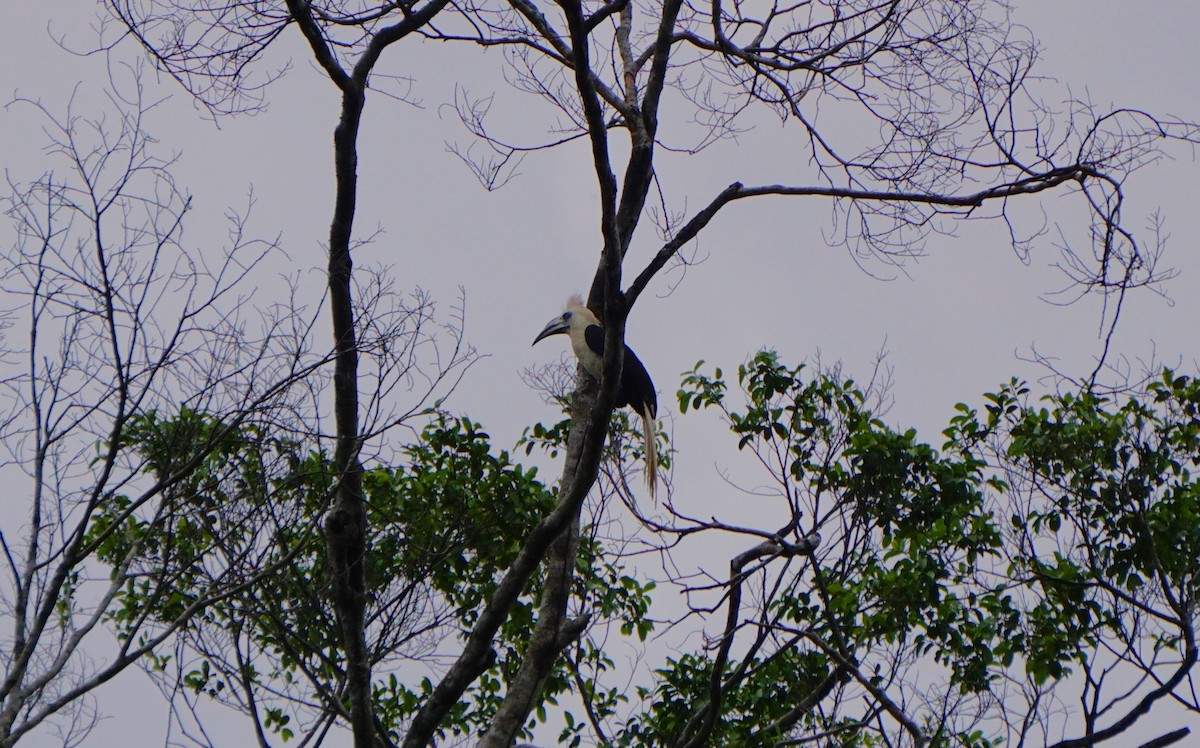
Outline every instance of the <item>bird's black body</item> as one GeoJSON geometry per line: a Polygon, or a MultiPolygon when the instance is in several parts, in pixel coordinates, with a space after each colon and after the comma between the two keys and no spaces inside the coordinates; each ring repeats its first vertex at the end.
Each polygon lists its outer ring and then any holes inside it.
{"type": "MultiPolygon", "coordinates": [[[[625,345],[624,349],[623,364],[615,407],[629,406],[640,412],[647,410],[652,418],[657,415],[657,398],[654,385],[645,367],[629,346],[625,345]]],[[[603,357],[604,341],[604,331],[599,325],[591,324],[584,329],[584,339],[589,349],[599,357],[603,357]]]]}

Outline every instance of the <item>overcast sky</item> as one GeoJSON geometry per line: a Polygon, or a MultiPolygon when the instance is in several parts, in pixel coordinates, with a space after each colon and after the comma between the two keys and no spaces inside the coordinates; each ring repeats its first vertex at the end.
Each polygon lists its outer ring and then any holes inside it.
{"type": "MultiPolygon", "coordinates": [[[[962,224],[956,237],[930,240],[927,257],[898,271],[881,263],[860,267],[844,249],[827,247],[828,206],[820,201],[774,198],[726,207],[694,249],[702,264],[656,278],[629,320],[627,338],[655,379],[676,448],[675,502],[695,513],[720,513],[742,498],[716,479],[718,468],[742,469],[712,417],[672,417],[680,373],[702,358],[729,371],[762,346],[777,348],[789,362],[814,357],[844,361],[849,374],[867,375],[876,352],[886,347],[895,382],[890,421],[935,439],[958,400],[972,403],[1012,375],[1036,377],[1045,372],[1023,361],[1036,348],[1072,375],[1088,373],[1103,345],[1098,298],[1060,307],[1051,294],[1065,285],[1051,240],[1043,241],[1026,264],[1013,254],[999,225],[962,224]]],[[[442,107],[462,80],[483,95],[494,84],[500,121],[515,122],[528,102],[506,89],[495,72],[500,56],[476,57],[470,69],[456,70],[457,47],[400,45],[383,67],[413,77],[418,108],[375,97],[368,103],[360,159],[360,234],[377,227],[383,231],[357,262],[390,265],[399,288],[424,287],[448,311],[461,285],[467,298],[467,339],[488,357],[473,367],[448,407],[483,422],[500,446],[510,446],[525,425],[556,415],[520,379],[522,369],[560,358],[566,339],[530,346],[531,340],[571,293],[587,291],[598,253],[595,183],[583,144],[526,158],[517,177],[501,191],[487,194],[442,142],[467,137],[442,107]]],[[[152,96],[173,96],[149,118],[148,127],[168,149],[181,151],[177,177],[196,198],[186,237],[199,247],[222,238],[225,207],[244,204],[251,188],[257,201],[253,228],[270,237],[279,232],[294,269],[318,277],[331,207],[331,137],[338,98],[292,37],[276,53],[295,52],[295,68],[269,92],[267,112],[214,125],[167,81],[152,96]]],[[[1043,42],[1040,74],[1057,79],[1057,93],[1200,121],[1200,84],[1195,41],[1200,5],[1186,0],[1134,3],[1124,0],[1025,0],[1012,13],[1043,42]]],[[[1200,337],[1200,262],[1195,239],[1200,233],[1200,168],[1189,151],[1177,148],[1174,157],[1140,171],[1126,184],[1128,225],[1139,230],[1161,209],[1170,238],[1163,263],[1180,271],[1161,296],[1143,290],[1128,298],[1113,350],[1135,370],[1152,358],[1194,371],[1200,337]]],[[[59,112],[76,89],[81,114],[106,80],[103,58],[71,56],[50,42],[51,33],[79,51],[94,46],[95,3],[83,0],[7,3],[0,31],[0,87],[5,98],[33,97],[59,112]]],[[[667,157],[694,210],[735,179],[755,184],[787,181],[789,129],[764,119],[755,130],[704,155],[702,166],[667,157]]],[[[11,179],[24,182],[49,168],[40,158],[40,122],[29,107],[0,110],[0,159],[11,179]]],[[[637,272],[657,248],[653,231],[640,233],[625,272],[637,272]]],[[[261,279],[257,302],[271,303],[281,287],[274,267],[261,279]]],[[[122,744],[129,722],[116,718],[96,732],[122,744]]],[[[122,696],[113,688],[101,692],[102,708],[121,715],[122,696]]],[[[1053,222],[1062,197],[1042,202],[1053,222]]],[[[138,721],[153,735],[166,717],[138,721]]],[[[8,493],[1,501],[23,503],[24,497],[8,493]]]]}

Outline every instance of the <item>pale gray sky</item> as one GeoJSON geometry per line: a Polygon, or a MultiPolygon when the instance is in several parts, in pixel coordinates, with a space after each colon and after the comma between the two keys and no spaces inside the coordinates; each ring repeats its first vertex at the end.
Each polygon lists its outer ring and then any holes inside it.
{"type": "MultiPolygon", "coordinates": [[[[676,449],[675,502],[698,514],[721,514],[745,499],[717,480],[717,468],[728,468],[750,485],[756,480],[711,416],[672,417],[680,373],[702,358],[729,371],[761,346],[776,347],[789,362],[820,354],[827,361],[844,360],[849,372],[866,376],[875,353],[886,346],[895,381],[892,423],[916,426],[934,440],[958,401],[971,402],[1013,374],[1035,378],[1043,371],[1018,359],[1035,347],[1070,373],[1085,374],[1102,348],[1098,298],[1063,307],[1043,300],[1065,282],[1051,266],[1059,257],[1048,235],[1025,265],[1014,255],[999,224],[961,224],[957,237],[931,239],[926,258],[905,268],[907,277],[877,263],[866,268],[892,281],[870,277],[842,250],[825,246],[829,209],[821,200],[773,198],[727,207],[702,236],[696,253],[705,260],[682,277],[676,271],[656,278],[629,320],[627,338],[655,379],[676,449]]],[[[558,359],[561,352],[551,341],[532,349],[529,342],[571,293],[587,291],[598,251],[593,178],[583,143],[525,159],[518,177],[498,193],[486,193],[441,143],[466,137],[451,113],[440,111],[458,82],[467,81],[475,94],[497,86],[497,117],[514,119],[528,102],[498,82],[499,54],[476,56],[472,67],[458,70],[459,48],[402,44],[383,67],[413,77],[418,109],[376,96],[368,103],[361,149],[359,235],[378,225],[382,233],[357,261],[390,265],[398,287],[425,287],[447,311],[461,285],[467,294],[467,339],[488,357],[472,368],[448,407],[483,422],[499,446],[509,447],[525,425],[556,415],[519,378],[523,368],[558,359]]],[[[252,187],[257,201],[254,225],[264,236],[280,232],[293,265],[319,283],[332,194],[330,145],[337,101],[334,87],[315,71],[294,37],[276,52],[294,51],[295,68],[269,92],[266,113],[211,125],[169,81],[151,90],[169,99],[149,118],[148,127],[168,148],[182,151],[177,177],[196,197],[186,237],[198,246],[223,238],[221,218],[228,205],[242,205],[252,187]]],[[[1134,4],[1123,0],[1023,0],[1012,13],[1042,41],[1046,99],[1087,98],[1200,121],[1200,79],[1193,35],[1200,26],[1200,5],[1184,0],[1134,4]]],[[[1134,367],[1153,358],[1194,370],[1200,343],[1200,254],[1199,167],[1190,151],[1178,148],[1167,159],[1135,174],[1126,184],[1128,225],[1141,229],[1160,208],[1170,237],[1164,264],[1181,270],[1162,297],[1143,290],[1129,297],[1113,349],[1134,367]]],[[[74,89],[81,115],[106,81],[103,57],[72,57],[52,44],[46,28],[78,50],[93,46],[94,2],[57,0],[8,4],[0,30],[0,94],[34,97],[60,112],[74,89]]],[[[692,163],[664,156],[659,168],[677,169],[693,210],[731,181],[786,182],[789,129],[766,120],[736,143],[721,143],[692,163]]],[[[89,745],[127,745],[132,724],[151,738],[164,724],[159,702],[130,711],[129,695],[146,692],[135,673],[99,693],[101,709],[114,717],[99,728],[89,745]]],[[[0,160],[13,180],[24,181],[42,172],[40,123],[27,107],[0,111],[0,160]]],[[[636,273],[657,247],[648,229],[635,242],[626,273],[636,273]]],[[[1065,199],[1053,194],[1042,202],[1052,221],[1065,215],[1065,199]]],[[[256,301],[270,302],[281,284],[265,274],[256,301]]],[[[232,715],[233,736],[244,726],[232,715]]]]}

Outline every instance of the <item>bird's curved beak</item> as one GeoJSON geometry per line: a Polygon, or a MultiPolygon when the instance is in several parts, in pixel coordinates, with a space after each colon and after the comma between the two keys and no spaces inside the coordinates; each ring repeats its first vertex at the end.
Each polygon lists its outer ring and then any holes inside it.
{"type": "Polygon", "coordinates": [[[550,335],[567,333],[570,325],[560,316],[549,322],[537,336],[533,342],[533,345],[550,335]]]}

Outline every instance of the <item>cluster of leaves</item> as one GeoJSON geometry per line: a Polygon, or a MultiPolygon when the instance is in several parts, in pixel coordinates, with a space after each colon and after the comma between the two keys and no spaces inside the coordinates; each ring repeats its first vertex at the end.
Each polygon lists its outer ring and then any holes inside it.
{"type": "MultiPolygon", "coordinates": [[[[287,711],[307,707],[336,713],[344,675],[336,655],[339,643],[335,617],[326,595],[325,547],[317,522],[328,504],[335,478],[329,456],[319,451],[303,452],[300,443],[269,437],[267,430],[252,426],[231,427],[212,416],[185,410],[170,418],[145,413],[129,431],[129,443],[142,458],[147,476],[170,474],[169,467],[194,460],[197,467],[165,494],[169,512],[140,513],[128,497],[114,497],[94,530],[105,538],[98,557],[114,566],[131,557],[139,570],[131,579],[157,579],[167,565],[176,569],[178,599],[134,580],[125,588],[114,623],[147,617],[168,621],[205,579],[273,570],[206,610],[184,634],[194,658],[179,675],[187,688],[242,706],[263,698],[263,725],[287,738],[294,734],[287,711]],[[227,656],[231,649],[249,652],[241,667],[227,656]],[[269,706],[272,694],[287,693],[286,704],[269,706]],[[236,647],[218,641],[225,637],[240,639],[236,647]]],[[[451,643],[472,624],[531,528],[553,506],[554,496],[537,478],[536,470],[512,463],[507,452],[494,453],[489,435],[469,419],[438,415],[414,443],[403,448],[401,465],[370,467],[363,476],[372,525],[367,556],[371,653],[380,675],[374,688],[376,717],[395,736],[428,694],[441,642],[451,643]]],[[[596,538],[588,536],[580,545],[577,607],[600,620],[618,619],[627,630],[646,636],[649,586],[629,576],[596,538]]],[[[472,735],[495,714],[508,672],[516,668],[534,618],[538,581],[517,604],[496,641],[496,663],[479,681],[444,727],[444,734],[472,735]]],[[[549,678],[537,716],[546,719],[545,706],[577,682],[566,663],[549,678]]],[[[612,666],[598,646],[585,639],[576,658],[593,673],[612,666]]],[[[165,669],[171,657],[158,656],[155,664],[165,669]]]]}
{"type": "Polygon", "coordinates": [[[1039,681],[1063,677],[1072,661],[1088,666],[1088,650],[1102,639],[1160,666],[1160,656],[1172,651],[1178,660],[1166,670],[1184,674],[1196,659],[1194,620],[1200,570],[1200,487],[1192,476],[1200,458],[1200,381],[1166,370],[1138,392],[1122,396],[1070,392],[1045,398],[1040,407],[1027,403],[1028,389],[1015,381],[989,397],[985,418],[964,408],[956,420],[963,431],[991,437],[1004,460],[1011,525],[1008,532],[1010,575],[1021,584],[1028,601],[1027,625],[1000,648],[1002,653],[1020,651],[1032,676],[1039,681]]]}
{"type": "Polygon", "coordinates": [[[871,745],[896,731],[928,745],[995,745],[1042,728],[1036,702],[1064,684],[1074,665],[1088,668],[1096,714],[1131,695],[1153,701],[1162,696],[1150,684],[1174,686],[1196,660],[1192,630],[1200,556],[1199,490],[1190,475],[1200,457],[1200,383],[1168,372],[1141,393],[1105,397],[1089,392],[1053,396],[1031,405],[1028,388],[1016,381],[987,396],[984,414],[960,404],[938,449],[922,441],[915,430],[892,430],[873,412],[871,392],[838,375],[785,365],[765,351],[737,371],[745,405],[732,407],[722,373],[689,372],[678,395],[682,410],[719,409],[739,443],[771,471],[785,510],[774,553],[749,571],[735,569],[722,589],[728,601],[740,585],[752,585],[762,593],[711,636],[712,647],[668,662],[654,687],[643,691],[646,710],[625,723],[620,743],[630,745],[681,745],[712,708],[720,708],[703,745],[748,746],[825,736],[841,745],[871,745]],[[1014,680],[1030,700],[1020,720],[1008,720],[1014,680]],[[815,533],[823,539],[812,553],[786,552],[815,533]],[[713,654],[735,644],[747,654],[725,663],[713,654]],[[1116,679],[1145,677],[1141,689],[1115,686],[1116,679]],[[1115,683],[1105,692],[1104,673],[1115,683]],[[917,683],[938,681],[930,691],[917,683]]]}
{"type": "MultiPolygon", "coordinates": [[[[1006,713],[1028,715],[1077,668],[1086,668],[1097,713],[1127,697],[1128,687],[1105,691],[1104,673],[1142,672],[1144,687],[1128,693],[1153,703],[1186,676],[1197,659],[1193,623],[1200,569],[1200,492],[1191,476],[1200,458],[1200,382],[1168,371],[1138,393],[1062,393],[1031,403],[1029,388],[1016,380],[986,396],[982,411],[960,404],[936,449],[914,431],[892,429],[877,413],[878,394],[836,374],[783,363],[765,351],[737,370],[744,403],[734,406],[722,373],[690,372],[679,394],[681,410],[719,410],[743,449],[769,469],[779,494],[763,511],[783,513],[773,531],[751,535],[760,552],[730,572],[717,605],[737,606],[706,648],[665,660],[652,684],[636,690],[642,706],[629,715],[625,689],[604,685],[615,668],[603,636],[584,635],[548,678],[534,719],[572,691],[587,704],[587,722],[565,709],[562,744],[579,745],[603,724],[610,744],[756,746],[824,737],[841,746],[872,745],[905,732],[927,745],[990,746],[1025,735],[1038,719],[1006,720],[1006,713]],[[1015,681],[1030,702],[1024,713],[1000,696],[1015,681]],[[758,590],[749,603],[735,593],[745,585],[758,590]]],[[[94,527],[99,554],[130,578],[113,619],[118,626],[150,615],[166,621],[217,580],[254,580],[195,620],[187,642],[200,655],[182,675],[187,687],[219,698],[245,685],[246,671],[261,694],[308,684],[293,703],[264,708],[264,726],[291,736],[289,709],[315,702],[335,711],[341,682],[335,621],[325,596],[324,548],[316,523],[335,481],[328,457],[248,426],[185,410],[169,419],[146,413],[128,431],[148,475],[184,474],[153,515],[128,497],[115,495],[94,527]],[[240,673],[211,641],[217,632],[244,637],[251,655],[240,673]],[[166,572],[172,586],[150,584],[166,572]]],[[[437,416],[395,466],[374,466],[364,475],[372,522],[368,570],[373,656],[380,665],[374,693],[378,717],[395,735],[428,695],[440,645],[469,627],[529,530],[552,505],[553,495],[530,470],[493,451],[488,435],[468,419],[437,416]],[[402,657],[419,662],[398,670],[402,657]]],[[[654,630],[647,613],[653,585],[630,574],[593,526],[581,534],[574,607],[642,641],[654,630]]],[[[493,716],[534,622],[537,582],[515,607],[496,642],[497,659],[443,726],[443,736],[477,734],[493,716]]],[[[567,432],[561,424],[531,427],[520,446],[554,450],[567,432]]],[[[623,439],[618,421],[609,459],[621,461],[639,440],[623,439]]],[[[717,523],[704,531],[744,531],[717,523]]]]}

